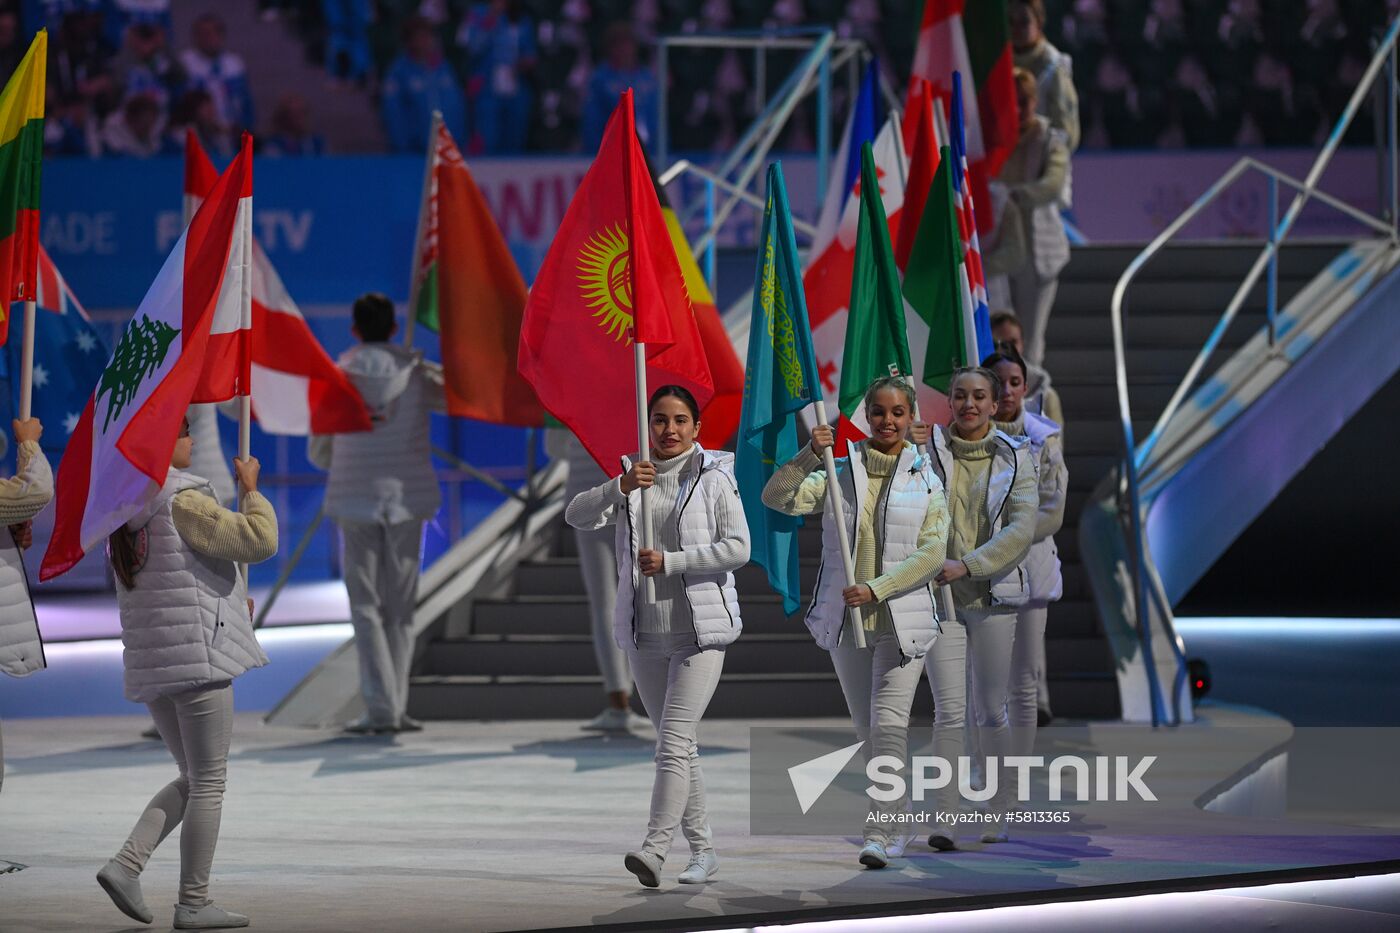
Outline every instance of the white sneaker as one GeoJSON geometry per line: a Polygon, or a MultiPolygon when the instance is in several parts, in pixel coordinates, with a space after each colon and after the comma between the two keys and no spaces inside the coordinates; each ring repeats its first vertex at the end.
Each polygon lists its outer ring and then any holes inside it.
{"type": "Polygon", "coordinates": [[[712,849],[706,851],[692,854],[686,867],[678,877],[678,882],[682,884],[699,884],[704,883],[713,877],[717,872],[718,865],[717,858],[712,849]]]}
{"type": "Polygon", "coordinates": [[[883,869],[888,865],[889,857],[884,845],[877,842],[868,842],[862,848],[859,855],[859,863],[871,869],[883,869]]]}
{"type": "Polygon", "coordinates": [[[212,903],[208,903],[201,907],[194,907],[176,904],[173,925],[175,929],[201,930],[246,927],[250,922],[247,916],[223,910],[212,903]]]}
{"type": "Polygon", "coordinates": [[[914,837],[908,833],[899,833],[892,837],[885,847],[888,857],[893,858],[903,857],[908,843],[912,841],[914,837]]]}
{"type": "Polygon", "coordinates": [[[629,731],[629,717],[633,715],[630,710],[608,707],[587,723],[582,726],[583,730],[605,732],[624,732],[629,731]]]}
{"type": "Polygon", "coordinates": [[[97,873],[96,878],[99,884],[111,899],[116,907],[129,917],[143,923],[152,923],[153,913],[144,902],[139,877],[132,874],[113,858],[97,873]]]}
{"type": "Polygon", "coordinates": [[[981,838],[982,842],[988,844],[1004,843],[1009,841],[1005,826],[1005,819],[999,816],[992,821],[987,823],[981,838]]]}
{"type": "Polygon", "coordinates": [[[624,867],[635,875],[644,886],[654,888],[659,886],[659,878],[662,861],[654,855],[641,851],[634,851],[626,854],[624,861],[624,867]]]}

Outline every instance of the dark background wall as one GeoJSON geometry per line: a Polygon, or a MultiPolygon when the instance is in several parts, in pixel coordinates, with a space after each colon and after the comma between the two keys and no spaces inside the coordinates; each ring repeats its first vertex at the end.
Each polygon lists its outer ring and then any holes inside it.
{"type": "Polygon", "coordinates": [[[1400,617],[1400,378],[1392,378],[1310,462],[1201,579],[1174,610],[1181,616],[1265,616],[1400,617]]]}

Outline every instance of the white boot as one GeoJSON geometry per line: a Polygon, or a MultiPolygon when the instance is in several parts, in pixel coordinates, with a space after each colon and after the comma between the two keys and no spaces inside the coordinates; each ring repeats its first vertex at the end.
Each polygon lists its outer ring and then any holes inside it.
{"type": "Polygon", "coordinates": [[[717,872],[717,858],[712,849],[703,852],[693,853],[687,866],[678,877],[679,884],[699,884],[704,883],[713,877],[717,872]]]}

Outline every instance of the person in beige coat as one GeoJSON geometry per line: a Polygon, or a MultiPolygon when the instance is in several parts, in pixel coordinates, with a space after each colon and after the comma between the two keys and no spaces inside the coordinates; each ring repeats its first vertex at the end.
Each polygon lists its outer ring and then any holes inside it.
{"type": "MultiPolygon", "coordinates": [[[[43,427],[37,418],[13,421],[17,452],[17,475],[0,482],[0,525],[8,526],[9,536],[0,533],[0,671],[17,677],[29,674],[45,666],[39,631],[31,603],[20,551],[31,546],[31,520],[52,500],[54,489],[51,469],[38,443],[43,427]]],[[[16,863],[0,860],[0,874],[24,867],[16,863]]],[[[0,736],[0,787],[4,774],[3,740],[0,736]]]]}
{"type": "Polygon", "coordinates": [[[1069,244],[1058,209],[1065,190],[1069,160],[1069,148],[1064,134],[1053,127],[1048,119],[1035,113],[1037,92],[1035,78],[1022,68],[1014,72],[1021,118],[1020,140],[997,176],[1020,214],[1028,248],[1026,259],[1018,267],[1006,270],[1011,301],[1024,329],[1026,361],[1039,365],[1043,360],[1049,316],[1055,297],[1059,272],[1069,260],[1069,244]]]}

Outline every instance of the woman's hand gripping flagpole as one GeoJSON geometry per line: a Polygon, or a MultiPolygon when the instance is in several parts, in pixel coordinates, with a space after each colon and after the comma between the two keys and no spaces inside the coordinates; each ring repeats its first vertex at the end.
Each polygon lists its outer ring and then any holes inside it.
{"type": "MultiPolygon", "coordinates": [[[[851,545],[844,515],[844,505],[838,481],[833,448],[827,447],[822,450],[828,485],[827,501],[831,504],[840,547],[846,586],[850,587],[856,584],[851,545]]],[[[859,614],[853,607],[848,609],[857,648],[866,648],[863,627],[859,614]]],[[[818,424],[828,424],[824,401],[819,398],[815,401],[818,424]]]]}

